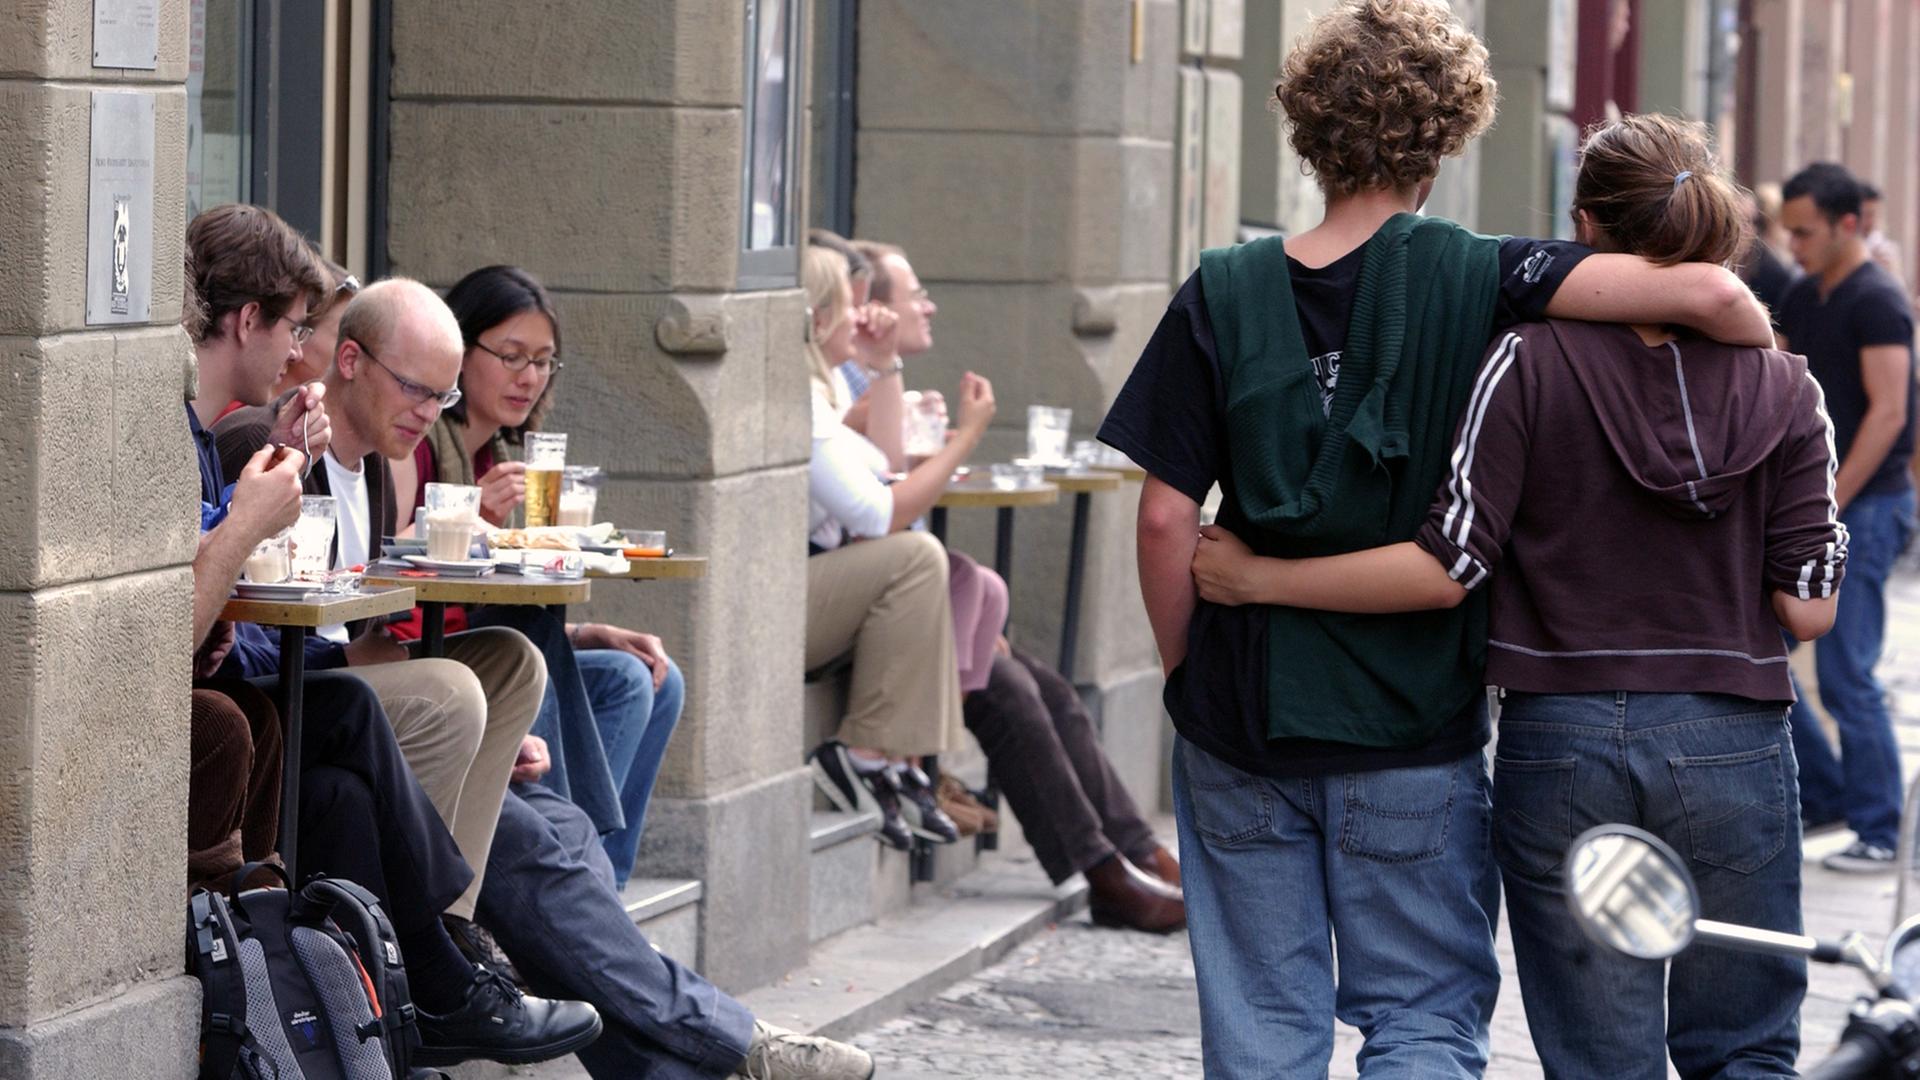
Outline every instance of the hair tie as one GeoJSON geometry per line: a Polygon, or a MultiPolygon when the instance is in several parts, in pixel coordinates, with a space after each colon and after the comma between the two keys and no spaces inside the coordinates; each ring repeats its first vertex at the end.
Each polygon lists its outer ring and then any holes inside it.
{"type": "Polygon", "coordinates": [[[1694,175],[1693,171],[1689,170],[1684,170],[1677,174],[1674,180],[1674,188],[1677,189],[1681,183],[1694,175]]]}

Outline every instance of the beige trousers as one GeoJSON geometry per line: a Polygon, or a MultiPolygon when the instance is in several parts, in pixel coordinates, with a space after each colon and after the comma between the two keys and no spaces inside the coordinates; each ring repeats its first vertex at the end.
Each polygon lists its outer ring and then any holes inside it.
{"type": "Polygon", "coordinates": [[[883,751],[892,758],[940,753],[956,743],[963,726],[948,584],[948,556],[940,542],[923,532],[905,532],[860,542],[808,558],[808,611],[805,664],[809,671],[852,651],[850,703],[837,737],[851,747],[883,751]]]}
{"type": "Polygon", "coordinates": [[[546,684],[545,660],[526,638],[512,629],[485,628],[447,636],[446,659],[418,659],[352,668],[352,673],[371,686],[387,714],[403,757],[444,821],[474,873],[473,882],[447,913],[472,919],[509,777],[521,743],[536,717],[546,684]]]}

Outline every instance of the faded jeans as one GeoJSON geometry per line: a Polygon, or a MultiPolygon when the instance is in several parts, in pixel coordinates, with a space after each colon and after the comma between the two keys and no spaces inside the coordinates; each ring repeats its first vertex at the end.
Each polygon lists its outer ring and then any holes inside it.
{"type": "Polygon", "coordinates": [[[1912,534],[1915,499],[1913,491],[1857,497],[1842,516],[1850,534],[1846,575],[1833,629],[1814,645],[1819,697],[1837,725],[1840,746],[1838,757],[1798,687],[1799,701],[1792,710],[1793,746],[1801,768],[1801,809],[1809,825],[1844,819],[1862,841],[1891,850],[1896,847],[1902,799],[1902,779],[1899,753],[1881,683],[1873,673],[1882,653],[1886,616],[1885,585],[1896,561],[1912,534]]]}
{"type": "Polygon", "coordinates": [[[1180,739],[1173,750],[1173,789],[1189,927],[1199,990],[1205,1072],[1208,1078],[1325,1078],[1331,1058],[1335,1017],[1364,1033],[1358,1072],[1367,1080],[1479,1077],[1487,1062],[1488,1027],[1500,981],[1493,941],[1500,893],[1490,850],[1489,788],[1483,755],[1477,751],[1450,764],[1279,780],[1247,773],[1180,739]]]}
{"type": "Polygon", "coordinates": [[[1666,962],[1633,959],[1588,941],[1568,910],[1561,874],[1571,840],[1595,824],[1633,824],[1663,839],[1680,855],[1697,883],[1702,917],[1790,933],[1799,933],[1801,859],[1794,754],[1783,705],[1709,694],[1597,693],[1558,695],[1509,693],[1500,717],[1494,777],[1495,837],[1527,1019],[1546,1077],[1570,1080],[1664,1080],[1668,1054],[1683,1079],[1792,1076],[1799,1045],[1798,1013],[1806,988],[1806,961],[1695,945],[1666,962]]]}

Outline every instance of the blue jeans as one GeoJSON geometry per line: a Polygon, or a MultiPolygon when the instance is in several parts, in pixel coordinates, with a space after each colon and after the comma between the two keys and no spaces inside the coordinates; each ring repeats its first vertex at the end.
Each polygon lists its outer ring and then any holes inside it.
{"type": "Polygon", "coordinates": [[[1477,752],[1445,765],[1277,780],[1248,773],[1176,739],[1171,773],[1190,935],[1199,991],[1206,1077],[1325,1078],[1331,1058],[1335,1017],[1358,1028],[1366,1038],[1357,1060],[1362,1078],[1479,1078],[1487,1063],[1488,1026],[1500,983],[1493,938],[1499,903],[1498,877],[1490,855],[1489,791],[1483,756],[1477,752]]]}
{"type": "Polygon", "coordinates": [[[1561,869],[1573,838],[1603,822],[1634,824],[1667,841],[1684,860],[1698,885],[1702,917],[1785,932],[1799,933],[1801,860],[1793,749],[1783,707],[1723,695],[1615,693],[1544,695],[1511,693],[1500,716],[1494,775],[1495,853],[1501,867],[1524,1005],[1546,1078],[1662,1080],[1668,1054],[1683,1079],[1792,1076],[1799,1044],[1798,1013],[1806,988],[1806,961],[1694,945],[1666,963],[1633,959],[1588,941],[1567,907],[1561,869]]]}
{"type": "Polygon", "coordinates": [[[583,811],[544,785],[515,784],[506,795],[477,908],[477,919],[490,930],[537,995],[590,1002],[606,1022],[604,1034],[577,1056],[595,1080],[687,1080],[726,1077],[743,1061],[751,1040],[754,1017],[739,1001],[721,992],[699,974],[654,950],[629,916],[613,886],[613,874],[592,821],[583,811]]]}
{"type": "Polygon", "coordinates": [[[1882,653],[1886,614],[1885,585],[1895,562],[1912,535],[1916,496],[1910,491],[1858,497],[1841,516],[1851,536],[1835,626],[1814,645],[1819,698],[1837,725],[1840,743],[1838,758],[1796,683],[1796,693],[1802,700],[1792,708],[1793,744],[1799,762],[1802,815],[1810,825],[1843,819],[1864,842],[1891,850],[1896,847],[1903,789],[1899,754],[1882,686],[1873,673],[1882,653]]]}
{"type": "Polygon", "coordinates": [[[678,667],[669,660],[668,673],[658,692],[654,691],[651,671],[639,658],[620,650],[580,650],[577,655],[580,674],[593,709],[624,818],[624,825],[602,838],[619,887],[624,888],[633,869],[640,844],[646,810],[684,701],[684,680],[678,667]]]}

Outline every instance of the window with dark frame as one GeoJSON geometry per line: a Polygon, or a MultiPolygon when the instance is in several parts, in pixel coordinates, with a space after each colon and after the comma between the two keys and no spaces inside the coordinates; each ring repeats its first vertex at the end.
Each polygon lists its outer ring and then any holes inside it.
{"type": "Polygon", "coordinates": [[[798,251],[797,192],[795,161],[801,46],[798,0],[745,0],[746,66],[741,234],[738,283],[742,289],[785,288],[797,284],[798,251]]]}

